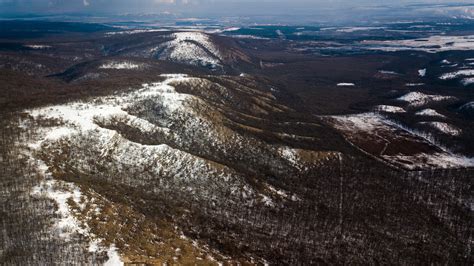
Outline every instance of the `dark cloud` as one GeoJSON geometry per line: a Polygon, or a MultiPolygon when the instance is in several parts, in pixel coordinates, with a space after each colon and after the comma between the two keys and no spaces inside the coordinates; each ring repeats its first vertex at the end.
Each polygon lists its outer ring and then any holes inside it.
{"type": "MultiPolygon", "coordinates": [[[[327,9],[333,12],[341,11],[342,15],[359,10],[364,10],[364,12],[374,12],[381,6],[387,10],[387,7],[394,6],[402,7],[411,4],[438,4],[442,3],[453,4],[454,2],[461,3],[472,3],[472,0],[459,0],[455,1],[445,0],[387,0],[383,1],[377,0],[132,0],[14,0],[0,0],[0,13],[59,13],[64,12],[109,13],[120,13],[124,12],[131,13],[146,12],[150,13],[167,11],[184,14],[209,15],[271,15],[276,14],[280,15],[319,14],[325,14],[327,9]]],[[[472,7],[470,8],[456,12],[472,12],[472,7]]]]}

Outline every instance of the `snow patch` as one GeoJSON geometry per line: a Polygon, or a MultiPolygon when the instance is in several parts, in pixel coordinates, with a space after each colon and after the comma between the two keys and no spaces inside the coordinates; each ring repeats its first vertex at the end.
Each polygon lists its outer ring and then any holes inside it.
{"type": "Polygon", "coordinates": [[[410,87],[414,87],[423,86],[426,84],[424,83],[406,83],[405,86],[410,87]]]}
{"type": "Polygon", "coordinates": [[[24,47],[37,50],[46,49],[52,48],[52,46],[48,45],[47,45],[31,44],[29,45],[24,45],[24,47]]]}
{"type": "Polygon", "coordinates": [[[403,108],[395,106],[385,105],[379,105],[374,107],[374,111],[380,112],[393,113],[402,113],[406,112],[403,108]]]}
{"type": "Polygon", "coordinates": [[[120,266],[124,265],[114,245],[111,245],[108,250],[107,253],[108,259],[104,264],[104,266],[120,266]]]}
{"type": "Polygon", "coordinates": [[[351,87],[356,85],[353,83],[348,83],[344,82],[342,83],[338,83],[337,86],[342,87],[351,87]]]}
{"type": "Polygon", "coordinates": [[[394,71],[383,70],[379,70],[379,73],[387,75],[400,75],[400,74],[394,71]]]}
{"type": "Polygon", "coordinates": [[[32,195],[39,197],[45,197],[53,200],[56,204],[58,209],[57,209],[56,213],[59,217],[53,226],[55,231],[60,237],[69,241],[73,234],[89,235],[87,228],[83,228],[78,220],[73,215],[67,200],[71,199],[78,203],[80,202],[81,194],[79,188],[70,183],[61,182],[50,179],[43,182],[38,186],[33,188],[32,195]]]}
{"type": "Polygon", "coordinates": [[[298,152],[298,151],[299,150],[288,147],[280,147],[278,150],[278,151],[282,158],[286,159],[289,162],[294,166],[297,168],[301,169],[303,166],[300,162],[298,152]]]}
{"type": "Polygon", "coordinates": [[[130,62],[124,61],[126,62],[111,62],[104,64],[99,67],[99,69],[115,69],[119,70],[128,69],[132,70],[133,69],[140,69],[144,68],[144,64],[138,64],[130,62]]]}
{"type": "Polygon", "coordinates": [[[39,50],[52,48],[53,47],[49,45],[35,44],[26,44],[28,45],[23,45],[24,47],[36,50],[39,50]]]}
{"type": "Polygon", "coordinates": [[[421,77],[425,77],[427,72],[427,71],[426,67],[425,69],[422,69],[418,70],[418,75],[421,77]]]}

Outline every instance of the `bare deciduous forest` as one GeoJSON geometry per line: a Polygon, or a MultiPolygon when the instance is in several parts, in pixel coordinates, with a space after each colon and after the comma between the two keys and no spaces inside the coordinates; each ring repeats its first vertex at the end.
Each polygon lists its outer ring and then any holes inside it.
{"type": "MultiPolygon", "coordinates": [[[[474,262],[473,245],[473,122],[469,109],[472,102],[472,86],[431,76],[449,74],[440,59],[459,62],[469,60],[470,51],[386,51],[379,47],[361,48],[359,40],[378,42],[378,32],[358,35],[344,27],[307,35],[296,27],[257,26],[216,33],[210,30],[129,30],[97,24],[43,22],[36,25],[23,22],[0,22],[5,28],[0,36],[0,226],[0,264],[4,265],[165,264],[229,265],[396,264],[470,265],[474,262]],[[416,82],[426,82],[430,86],[412,88],[416,82]],[[419,69],[428,69],[428,77],[420,77],[419,69]],[[339,43],[330,49],[328,39],[339,43]],[[36,33],[28,37],[29,26],[36,33]],[[352,44],[350,51],[340,50],[352,44]],[[419,113],[439,116],[424,117],[419,113]]],[[[387,42],[400,36],[387,30],[383,35],[387,42]]]]}

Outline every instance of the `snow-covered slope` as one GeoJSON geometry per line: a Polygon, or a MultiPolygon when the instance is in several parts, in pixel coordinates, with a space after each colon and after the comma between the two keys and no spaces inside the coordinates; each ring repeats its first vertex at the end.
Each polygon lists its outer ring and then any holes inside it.
{"type": "Polygon", "coordinates": [[[402,113],[406,112],[403,108],[395,106],[385,105],[379,105],[374,107],[374,111],[380,112],[393,113],[402,113]]]}
{"type": "MultiPolygon", "coordinates": [[[[463,156],[465,155],[455,154],[439,144],[427,134],[407,128],[386,118],[382,115],[374,113],[362,113],[362,114],[339,116],[334,116],[326,118],[335,128],[339,130],[345,135],[346,139],[365,153],[388,162],[395,165],[410,169],[474,167],[474,158],[463,156]]],[[[436,122],[430,122],[429,124],[446,133],[457,135],[460,131],[444,123],[436,122]]]]}
{"type": "Polygon", "coordinates": [[[458,109],[462,110],[474,110],[474,101],[472,102],[470,102],[463,105],[458,109]]]}
{"type": "Polygon", "coordinates": [[[156,47],[151,50],[157,57],[163,60],[169,60],[181,63],[208,67],[213,68],[218,68],[222,67],[222,62],[223,58],[220,50],[212,41],[210,36],[202,32],[177,32],[170,35],[171,40],[164,43],[156,47]]]}
{"type": "Polygon", "coordinates": [[[414,107],[420,107],[429,104],[446,101],[453,100],[457,99],[456,98],[452,96],[432,95],[425,94],[420,92],[411,92],[409,93],[404,95],[398,98],[397,100],[407,103],[409,106],[414,107]]]}
{"type": "Polygon", "coordinates": [[[460,70],[453,72],[446,73],[440,76],[439,78],[443,80],[449,80],[454,79],[459,77],[474,76],[474,69],[464,69],[460,70]]]}
{"type": "Polygon", "coordinates": [[[454,126],[444,122],[420,122],[421,125],[427,125],[444,134],[450,135],[453,136],[459,136],[462,132],[460,129],[454,126]]]}
{"type": "Polygon", "coordinates": [[[425,116],[434,117],[445,118],[445,116],[437,112],[436,110],[432,109],[424,109],[415,113],[417,114],[415,115],[420,116],[425,116]]]}
{"type": "MultiPolygon", "coordinates": [[[[75,103],[32,110],[30,114],[37,120],[55,120],[60,122],[61,126],[50,129],[40,144],[43,151],[62,153],[61,143],[68,143],[70,152],[75,153],[75,158],[62,160],[61,165],[71,167],[82,172],[95,171],[93,165],[83,163],[90,158],[95,158],[96,165],[107,164],[123,176],[133,176],[135,171],[141,168],[148,168],[147,176],[162,176],[167,178],[160,180],[144,180],[136,183],[145,186],[153,184],[155,181],[164,182],[166,187],[175,186],[179,183],[189,183],[197,180],[206,186],[200,187],[201,193],[195,197],[210,197],[213,192],[227,190],[232,194],[243,195],[254,198],[256,193],[242,183],[241,177],[232,170],[222,166],[216,167],[214,163],[181,150],[173,148],[169,145],[177,145],[181,138],[170,129],[175,121],[186,116],[199,118],[197,112],[188,106],[195,100],[192,96],[177,93],[170,84],[188,78],[182,75],[170,75],[164,83],[145,84],[143,88],[130,94],[104,99],[97,99],[90,103],[75,103]],[[160,107],[160,115],[167,117],[154,123],[130,114],[130,109],[135,109],[146,100],[155,100],[160,107]],[[158,143],[151,145],[142,144],[124,137],[125,133],[113,128],[120,125],[134,131],[137,136],[145,135],[154,136],[158,140],[162,139],[164,143],[158,143]]],[[[189,130],[205,129],[205,121],[199,124],[191,118],[184,122],[189,130]]],[[[47,163],[54,164],[55,157],[49,157],[47,163]]],[[[155,184],[154,189],[162,187],[155,184]]],[[[206,133],[212,135],[212,130],[206,133]]]]}
{"type": "Polygon", "coordinates": [[[459,107],[458,111],[461,113],[470,117],[474,117],[474,102],[469,102],[459,107]]]}

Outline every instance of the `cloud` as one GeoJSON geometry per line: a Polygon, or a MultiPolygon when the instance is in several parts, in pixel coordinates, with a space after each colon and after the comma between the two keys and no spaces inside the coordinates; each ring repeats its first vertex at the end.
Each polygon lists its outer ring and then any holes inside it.
{"type": "MultiPolygon", "coordinates": [[[[474,17],[472,7],[460,7],[458,3],[472,4],[472,0],[387,0],[383,1],[377,0],[0,0],[0,13],[58,13],[75,11],[93,13],[148,13],[169,11],[176,14],[194,16],[262,16],[266,15],[299,16],[304,15],[324,19],[350,18],[355,20],[360,19],[366,19],[371,15],[384,14],[388,12],[392,15],[394,9],[401,10],[406,13],[422,12],[423,8],[439,6],[442,2],[447,7],[440,10],[433,8],[429,10],[434,16],[474,17]],[[429,5],[410,5],[420,3],[429,5]]],[[[395,15],[402,16],[402,12],[395,15]]]]}

